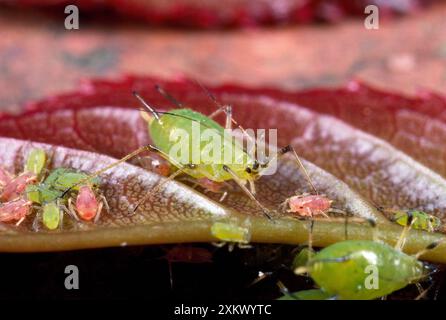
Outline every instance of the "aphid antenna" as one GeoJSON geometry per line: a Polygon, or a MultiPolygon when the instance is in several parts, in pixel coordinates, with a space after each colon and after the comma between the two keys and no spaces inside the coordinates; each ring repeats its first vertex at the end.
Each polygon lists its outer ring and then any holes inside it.
{"type": "Polygon", "coordinates": [[[153,115],[160,125],[162,125],[162,123],[160,119],[159,112],[157,111],[148,104],[136,91],[133,91],[133,94],[148,111],[153,115]]]}
{"type": "Polygon", "coordinates": [[[158,84],[157,84],[153,87],[155,87],[156,91],[173,104],[178,108],[183,108],[183,104],[172,96],[172,95],[167,92],[158,84]]]}

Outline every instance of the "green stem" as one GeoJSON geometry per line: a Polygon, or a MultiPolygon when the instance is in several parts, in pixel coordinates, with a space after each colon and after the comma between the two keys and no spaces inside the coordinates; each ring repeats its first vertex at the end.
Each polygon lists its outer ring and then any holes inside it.
{"type": "MultiPolygon", "coordinates": [[[[69,250],[130,245],[159,244],[189,242],[207,242],[216,241],[209,232],[213,221],[189,221],[162,223],[114,228],[99,228],[93,231],[87,231],[56,233],[22,233],[0,236],[0,251],[7,252],[28,252],[69,250]]],[[[234,214],[230,220],[251,225],[252,235],[251,242],[256,243],[267,243],[302,244],[308,242],[309,222],[293,219],[279,219],[272,222],[262,217],[249,217],[234,214]]],[[[394,246],[400,235],[403,228],[395,224],[389,223],[379,224],[376,228],[372,228],[366,223],[348,223],[348,239],[367,240],[382,240],[394,246]]],[[[315,246],[323,247],[339,241],[345,240],[345,223],[337,221],[315,221],[313,232],[313,242],[315,246]]],[[[417,253],[433,242],[446,238],[443,234],[412,230],[408,236],[404,251],[411,254],[417,253]]],[[[438,247],[422,256],[423,260],[440,263],[446,263],[446,243],[441,243],[438,247]]]]}

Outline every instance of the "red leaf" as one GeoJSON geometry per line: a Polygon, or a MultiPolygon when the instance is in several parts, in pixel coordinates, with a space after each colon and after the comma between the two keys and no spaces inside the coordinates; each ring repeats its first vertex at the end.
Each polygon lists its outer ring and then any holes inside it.
{"type": "MultiPolygon", "coordinates": [[[[399,232],[399,227],[385,221],[359,193],[379,204],[415,207],[436,211],[441,218],[446,207],[446,183],[442,177],[413,160],[385,141],[354,128],[334,117],[314,111],[318,110],[335,115],[365,130],[373,130],[374,126],[359,123],[349,115],[359,108],[376,110],[365,115],[372,119],[386,110],[392,115],[401,112],[416,112],[428,118],[434,114],[425,107],[430,100],[405,98],[363,87],[334,90],[316,90],[312,92],[287,93],[276,90],[255,90],[232,86],[212,88],[220,100],[231,103],[235,109],[235,118],[247,128],[279,128],[279,142],[283,145],[291,142],[303,156],[334,174],[337,178],[309,163],[304,162],[318,189],[334,199],[336,207],[361,216],[377,216],[383,223],[380,228],[389,242],[395,241],[399,232]],[[278,99],[312,102],[313,111],[278,99]],[[333,101],[345,101],[345,111],[333,101]],[[402,101],[406,103],[406,110],[394,105],[402,101]],[[270,96],[259,96],[261,92],[270,96]]],[[[0,120],[0,134],[78,148],[120,157],[149,141],[147,130],[136,109],[138,104],[131,95],[131,90],[137,90],[156,108],[172,107],[152,87],[157,82],[177,99],[196,110],[207,113],[215,110],[215,106],[198,85],[185,80],[165,82],[156,79],[129,77],[121,81],[87,81],[78,92],[70,93],[27,105],[29,111],[19,116],[3,116],[0,120]]],[[[241,193],[231,192],[221,207],[207,198],[216,199],[220,196],[209,194],[205,197],[176,182],[172,182],[179,190],[200,198],[201,205],[213,208],[214,212],[195,215],[189,209],[191,198],[181,198],[185,205],[178,204],[175,196],[169,197],[168,187],[147,203],[147,220],[130,221],[123,216],[109,224],[106,219],[97,226],[91,226],[92,233],[88,243],[75,241],[69,236],[70,230],[60,233],[61,242],[53,246],[45,246],[40,242],[24,242],[23,247],[8,246],[9,242],[0,237],[0,247],[10,250],[43,250],[110,245],[116,245],[114,233],[125,236],[132,243],[152,243],[195,240],[210,241],[209,226],[216,212],[228,212],[222,216],[249,221],[254,241],[282,242],[293,243],[307,240],[306,224],[280,214],[274,224],[264,218],[261,211],[241,193]],[[148,236],[140,234],[142,225],[154,225],[162,221],[164,235],[148,236]],[[124,225],[122,229],[108,229],[115,225],[124,225]],[[159,207],[153,205],[153,200],[162,203],[159,207]],[[166,216],[160,216],[160,211],[166,210],[166,216]]],[[[258,197],[265,205],[274,208],[295,192],[303,192],[308,190],[304,177],[291,159],[284,159],[276,175],[264,177],[258,181],[258,197]]],[[[317,222],[315,230],[316,244],[323,245],[342,239],[343,224],[329,222],[317,222]]],[[[439,235],[421,232],[412,234],[408,241],[407,250],[412,253],[439,235]]],[[[352,238],[367,238],[371,234],[362,226],[352,225],[348,230],[352,238]]],[[[129,178],[119,166],[109,171],[110,175],[121,175],[124,182],[129,178]]],[[[91,155],[84,163],[90,163],[99,156],[80,152],[78,159],[91,155]]],[[[393,126],[395,122],[381,120],[380,130],[393,126]]],[[[444,102],[443,98],[435,97],[438,108],[435,112],[439,113],[444,102]]],[[[439,261],[443,258],[437,251],[431,253],[430,258],[439,261]]],[[[94,161],[98,169],[112,160],[94,161]]],[[[139,189],[135,198],[145,193],[145,189],[139,189]]],[[[122,215],[123,209],[118,206],[115,210],[122,215]]],[[[68,162],[72,155],[62,157],[68,162]]],[[[29,239],[43,236],[32,234],[29,239]]],[[[83,163],[77,160],[69,165],[83,163]]],[[[10,144],[5,140],[5,148],[10,144]]]]}

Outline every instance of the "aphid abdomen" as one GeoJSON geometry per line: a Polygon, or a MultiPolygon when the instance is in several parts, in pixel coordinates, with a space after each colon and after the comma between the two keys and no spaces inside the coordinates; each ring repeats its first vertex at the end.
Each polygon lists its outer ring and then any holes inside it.
{"type": "Polygon", "coordinates": [[[161,115],[159,121],[153,118],[149,124],[149,132],[155,146],[171,157],[175,162],[185,166],[191,164],[196,165],[198,169],[187,169],[186,173],[195,178],[207,178],[213,181],[221,182],[234,179],[231,175],[223,169],[224,165],[230,167],[242,181],[250,177],[245,171],[246,167],[251,164],[250,159],[241,146],[231,139],[225,136],[224,128],[216,122],[202,114],[189,109],[175,109],[166,114],[161,115]]]}
{"type": "Polygon", "coordinates": [[[315,255],[309,263],[309,272],[314,281],[328,293],[343,299],[355,299],[364,300],[373,299],[384,296],[424,277],[425,273],[423,264],[414,257],[405,254],[385,244],[371,241],[357,241],[351,240],[337,243],[325,248],[315,255]]]}
{"type": "Polygon", "coordinates": [[[89,186],[81,186],[78,195],[76,199],[76,208],[80,218],[86,221],[90,221],[95,217],[98,210],[99,205],[94,193],[89,186]]]}
{"type": "Polygon", "coordinates": [[[54,230],[58,228],[61,221],[60,220],[60,209],[57,203],[52,202],[47,204],[43,205],[42,221],[45,227],[50,230],[54,230]]]}

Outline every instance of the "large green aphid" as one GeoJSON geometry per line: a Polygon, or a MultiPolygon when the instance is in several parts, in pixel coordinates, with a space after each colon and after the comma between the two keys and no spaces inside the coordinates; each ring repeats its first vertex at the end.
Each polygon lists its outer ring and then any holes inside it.
{"type": "MultiPolygon", "coordinates": [[[[366,300],[373,299],[387,295],[412,283],[417,283],[428,275],[428,270],[423,263],[419,261],[417,256],[410,256],[384,243],[372,241],[364,241],[348,240],[330,245],[314,255],[308,262],[306,267],[296,269],[297,273],[307,272],[319,287],[326,293],[339,299],[366,300]]],[[[432,249],[439,243],[434,243],[426,249],[432,249]]]]}
{"type": "Polygon", "coordinates": [[[315,190],[307,173],[295,151],[290,145],[281,149],[264,163],[261,163],[251,155],[251,150],[245,150],[241,144],[229,133],[224,129],[232,129],[232,122],[237,125],[245,137],[249,137],[251,144],[257,145],[244,129],[240,127],[232,117],[232,106],[224,106],[219,104],[213,99],[219,108],[209,116],[204,115],[198,112],[185,108],[157,86],[158,91],[173,101],[180,108],[165,112],[160,112],[155,110],[136,93],[133,94],[142,104],[146,110],[142,113],[142,117],[147,121],[149,133],[154,145],[146,145],[136,150],[114,163],[92,174],[87,178],[66,188],[64,194],[92,177],[96,177],[115,166],[132,158],[145,151],[157,153],[164,158],[178,170],[155,187],[135,204],[131,209],[134,213],[142,203],[152,194],[159,190],[163,184],[181,174],[186,174],[196,180],[204,179],[215,184],[227,181],[234,181],[250,199],[256,203],[262,210],[266,217],[271,218],[269,210],[260,203],[255,197],[255,190],[254,181],[267,172],[273,160],[289,152],[294,156],[299,166],[304,172],[314,191],[315,190]],[[226,114],[226,124],[224,128],[212,119],[220,113],[226,114]]]}

